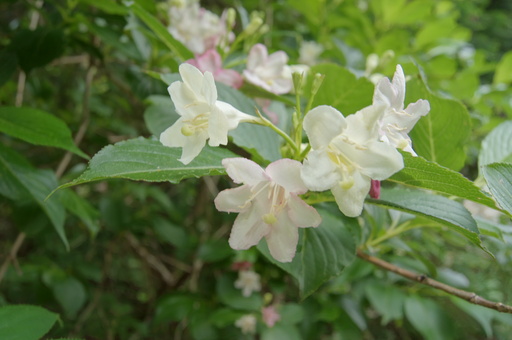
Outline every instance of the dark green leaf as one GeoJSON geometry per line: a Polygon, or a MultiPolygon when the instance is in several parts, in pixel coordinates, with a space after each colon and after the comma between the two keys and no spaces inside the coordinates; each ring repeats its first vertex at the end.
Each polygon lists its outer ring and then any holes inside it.
{"type": "Polygon", "coordinates": [[[199,156],[186,166],[177,160],[181,157],[181,148],[172,148],[164,146],[158,141],[142,138],[138,138],[129,140],[106,146],[92,158],[86,171],[77,179],[69,183],[60,186],[59,189],[90,182],[109,179],[120,178],[153,182],[168,182],[177,183],[186,178],[199,177],[210,175],[225,175],[225,170],[221,163],[222,159],[237,156],[226,149],[205,147],[199,156]]]}
{"type": "Polygon", "coordinates": [[[430,340],[449,339],[453,338],[453,327],[448,315],[440,306],[430,299],[425,299],[415,295],[407,298],[405,302],[405,313],[407,318],[426,340],[430,340]]]}
{"type": "Polygon", "coordinates": [[[405,295],[402,290],[395,286],[384,283],[386,282],[371,281],[371,283],[365,286],[366,295],[372,306],[382,317],[382,322],[383,326],[393,320],[400,320],[403,316],[403,307],[405,300],[405,295]]]}
{"type": "Polygon", "coordinates": [[[115,1],[111,0],[80,0],[80,2],[93,6],[105,12],[106,13],[117,15],[124,15],[128,14],[128,9],[125,7],[117,4],[115,1]]]}
{"type": "Polygon", "coordinates": [[[169,96],[157,95],[153,95],[147,98],[147,100],[151,105],[147,107],[144,113],[144,120],[148,129],[152,134],[158,138],[162,132],[175,123],[179,116],[176,112],[174,104],[169,96]]]}
{"type": "Polygon", "coordinates": [[[454,201],[442,196],[434,195],[421,191],[412,191],[401,189],[393,189],[389,190],[382,189],[380,200],[369,199],[368,202],[395,209],[417,215],[424,216],[438,222],[447,227],[462,234],[477,246],[482,247],[481,242],[478,236],[479,232],[475,221],[463,205],[458,202],[454,201]]]}
{"type": "Polygon", "coordinates": [[[86,301],[86,296],[85,289],[82,283],[76,279],[72,277],[68,277],[63,280],[55,282],[52,287],[53,292],[56,299],[59,303],[64,311],[66,316],[71,319],[75,318],[78,312],[83,306],[86,301]]]}
{"type": "Polygon", "coordinates": [[[263,304],[262,295],[256,292],[252,293],[249,297],[244,297],[242,294],[242,290],[235,288],[234,283],[236,280],[236,278],[226,275],[220,277],[217,281],[216,292],[217,290],[217,296],[221,302],[230,307],[236,309],[252,311],[259,311],[263,304]]]}
{"type": "Polygon", "coordinates": [[[24,305],[9,305],[0,307],[0,339],[17,340],[39,340],[49,331],[58,319],[58,315],[38,306],[24,305]]]}
{"type": "Polygon", "coordinates": [[[450,196],[455,196],[482,204],[492,208],[497,209],[495,202],[461,174],[432,162],[430,162],[421,157],[414,157],[404,151],[402,154],[404,159],[405,167],[399,172],[392,176],[389,180],[409,186],[422,188],[432,190],[450,196]]]}
{"type": "Polygon", "coordinates": [[[359,227],[355,219],[351,219],[340,216],[335,216],[323,210],[318,210],[322,217],[322,223],[316,228],[309,228],[301,229],[301,239],[299,240],[298,251],[291,263],[282,263],[275,260],[271,257],[267,247],[266,242],[260,242],[258,248],[267,258],[271,262],[275,264],[295,277],[299,283],[302,298],[304,299],[311,294],[325,282],[339,275],[348,264],[352,263],[355,257],[355,251],[356,247],[353,234],[359,227]]]}
{"type": "Polygon", "coordinates": [[[30,143],[37,145],[56,147],[70,151],[80,156],[88,159],[89,157],[80,150],[74,143],[71,136],[71,132],[63,121],[49,113],[32,108],[4,107],[0,107],[0,132],[2,132],[30,143]]]}
{"type": "Polygon", "coordinates": [[[65,210],[60,202],[59,197],[53,197],[47,200],[45,199],[51,191],[56,188],[58,184],[54,173],[47,170],[39,170],[32,168],[28,162],[23,157],[0,143],[0,173],[17,188],[18,192],[22,192],[36,202],[43,210],[50,220],[67,249],[69,249],[68,242],[64,230],[65,210]]]}
{"type": "Polygon", "coordinates": [[[15,53],[7,50],[3,50],[0,54],[0,86],[1,88],[12,76],[16,71],[18,63],[17,62],[17,57],[15,53]]]}
{"type": "Polygon", "coordinates": [[[456,171],[460,170],[463,167],[466,155],[464,149],[470,133],[470,118],[466,108],[460,102],[439,97],[430,92],[418,76],[407,83],[406,102],[410,103],[420,99],[428,100],[430,104],[430,112],[425,116],[421,118],[409,135],[413,142],[413,147],[417,154],[428,160],[432,161],[456,171]]]}
{"type": "Polygon", "coordinates": [[[183,61],[189,59],[193,58],[194,56],[184,45],[173,37],[160,21],[148,12],[141,6],[138,3],[134,2],[130,7],[135,15],[145,23],[155,34],[160,40],[163,43],[179,58],[183,61]]]}
{"type": "Polygon", "coordinates": [[[84,198],[78,195],[71,189],[67,189],[62,191],[61,195],[60,200],[63,206],[71,213],[80,219],[84,224],[86,226],[90,236],[94,238],[100,229],[99,222],[99,212],[84,198]]]}

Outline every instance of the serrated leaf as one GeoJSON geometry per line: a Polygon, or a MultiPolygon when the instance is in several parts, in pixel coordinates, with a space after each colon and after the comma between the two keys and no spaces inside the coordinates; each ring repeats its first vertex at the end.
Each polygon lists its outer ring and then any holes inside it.
{"type": "Polygon", "coordinates": [[[335,216],[322,209],[318,210],[322,217],[322,223],[316,228],[306,228],[300,230],[301,239],[300,237],[297,253],[291,263],[282,263],[273,259],[269,252],[266,242],[264,240],[258,244],[258,249],[267,259],[293,276],[298,281],[302,300],[310,295],[324,283],[340,274],[346,266],[350,264],[354,260],[355,256],[356,245],[354,241],[353,233],[359,226],[356,220],[340,216],[335,216]]]}
{"type": "Polygon", "coordinates": [[[205,147],[199,156],[186,166],[177,160],[181,157],[182,148],[172,148],[164,146],[158,141],[140,137],[107,146],[101,150],[92,158],[86,171],[77,179],[69,183],[60,186],[59,189],[90,182],[109,179],[120,178],[153,182],[168,182],[177,183],[186,178],[199,177],[210,175],[225,175],[225,170],[221,163],[222,159],[237,156],[231,152],[222,148],[205,147]]]}
{"type": "Polygon", "coordinates": [[[36,202],[42,209],[48,217],[67,249],[69,249],[69,245],[64,230],[65,210],[60,202],[58,197],[53,197],[47,200],[45,199],[51,191],[56,188],[58,184],[54,173],[48,170],[42,170],[34,169],[24,157],[0,143],[0,173],[5,180],[10,182],[17,188],[18,192],[22,192],[36,202]]]}
{"type": "Polygon", "coordinates": [[[512,164],[506,163],[493,163],[483,167],[483,174],[485,179],[492,194],[500,206],[511,214],[512,214],[512,164]]]}
{"type": "Polygon", "coordinates": [[[464,165],[466,154],[464,149],[470,133],[470,116],[466,109],[460,102],[453,100],[439,97],[430,92],[419,77],[407,82],[406,102],[409,103],[415,102],[419,99],[424,99],[429,101],[430,105],[430,112],[419,120],[409,135],[413,142],[413,147],[417,154],[430,161],[432,161],[456,171],[460,170],[464,165]]]}
{"type": "MultiPolygon", "coordinates": [[[[372,104],[372,98],[374,89],[374,85],[370,81],[365,78],[358,78],[346,68],[333,64],[320,64],[314,66],[310,69],[309,74],[313,75],[317,73],[324,74],[325,77],[316,95],[313,103],[313,107],[321,105],[329,105],[334,107],[345,116],[354,113],[363,108],[372,104]]],[[[314,77],[310,76],[307,81],[304,92],[306,94],[310,93],[314,77]]]]}
{"type": "Polygon", "coordinates": [[[426,160],[421,157],[414,157],[408,153],[402,152],[405,166],[402,170],[387,180],[409,186],[422,188],[432,190],[446,195],[455,196],[482,204],[494,209],[499,209],[496,205],[494,201],[460,173],[426,160]]]}
{"type": "Polygon", "coordinates": [[[396,189],[382,189],[380,200],[370,199],[367,202],[426,217],[430,219],[438,222],[452,230],[456,231],[464,236],[474,244],[484,249],[478,236],[479,232],[475,221],[465,207],[460,203],[438,195],[434,195],[421,191],[412,191],[394,188],[396,189]]]}
{"type": "Polygon", "coordinates": [[[58,315],[38,306],[24,305],[9,305],[0,307],[0,339],[19,340],[37,340],[42,338],[52,327],[58,319],[58,315]]]}
{"type": "Polygon", "coordinates": [[[493,163],[507,162],[506,160],[510,158],[512,154],[512,121],[506,121],[491,131],[483,140],[479,156],[478,163],[480,169],[484,166],[493,163]]]}
{"type": "Polygon", "coordinates": [[[173,37],[162,23],[156,18],[145,10],[139,3],[133,2],[130,7],[135,15],[147,25],[155,34],[160,40],[163,43],[179,58],[183,61],[194,57],[193,53],[188,50],[184,45],[173,37]]]}
{"type": "Polygon", "coordinates": [[[84,158],[90,158],[75,145],[71,136],[71,132],[67,126],[63,121],[47,112],[31,108],[21,107],[0,107],[0,131],[11,136],[25,141],[35,145],[39,145],[55,147],[70,151],[84,158]]]}

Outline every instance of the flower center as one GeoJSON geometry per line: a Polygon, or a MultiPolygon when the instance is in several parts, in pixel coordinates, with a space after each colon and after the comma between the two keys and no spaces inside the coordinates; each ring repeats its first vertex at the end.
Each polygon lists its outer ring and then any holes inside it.
{"type": "Polygon", "coordinates": [[[207,113],[203,113],[198,115],[191,119],[183,121],[183,125],[181,129],[181,133],[185,136],[190,136],[201,132],[207,130],[208,126],[208,122],[210,113],[208,111],[207,113]]]}
{"type": "MultiPolygon", "coordinates": [[[[329,158],[333,163],[337,165],[339,173],[341,174],[342,180],[338,183],[343,189],[347,190],[351,188],[354,184],[353,172],[357,169],[357,165],[352,161],[336,146],[331,143],[328,147],[327,153],[329,158]]],[[[342,141],[349,144],[353,144],[356,148],[361,147],[350,140],[344,136],[342,136],[344,140],[342,141]]]]}

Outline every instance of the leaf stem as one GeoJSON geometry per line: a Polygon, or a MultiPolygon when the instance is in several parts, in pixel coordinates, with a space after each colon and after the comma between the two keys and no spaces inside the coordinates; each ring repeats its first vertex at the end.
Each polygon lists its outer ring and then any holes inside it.
{"type": "Polygon", "coordinates": [[[282,137],[284,138],[287,143],[291,146],[295,153],[300,152],[300,148],[290,136],[286,133],[273,124],[272,122],[267,119],[260,113],[258,109],[255,110],[257,114],[261,120],[261,122],[256,122],[254,123],[269,127],[282,137]]]}

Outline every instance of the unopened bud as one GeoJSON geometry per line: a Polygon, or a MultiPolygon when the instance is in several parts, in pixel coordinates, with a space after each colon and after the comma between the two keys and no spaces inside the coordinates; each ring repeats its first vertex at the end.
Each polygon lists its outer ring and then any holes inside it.
{"type": "Polygon", "coordinates": [[[263,19],[261,17],[257,16],[254,16],[251,21],[247,26],[244,31],[244,33],[250,36],[251,35],[257,32],[263,23],[263,19]]]}
{"type": "Polygon", "coordinates": [[[325,75],[318,73],[317,72],[314,76],[314,77],[311,90],[311,95],[314,96],[315,96],[319,89],[325,77],[325,75]]]}
{"type": "Polygon", "coordinates": [[[226,27],[230,28],[234,26],[236,19],[236,12],[234,8],[229,8],[227,9],[226,18],[226,27]]]}
{"type": "Polygon", "coordinates": [[[369,192],[370,196],[371,197],[375,199],[379,199],[380,195],[381,182],[377,180],[373,180],[372,178],[371,182],[370,193],[369,192]]]}
{"type": "Polygon", "coordinates": [[[292,78],[295,92],[300,94],[302,91],[302,87],[303,83],[304,75],[303,73],[295,72],[292,73],[292,78]]]}
{"type": "Polygon", "coordinates": [[[366,60],[366,72],[369,74],[378,67],[379,63],[379,57],[377,54],[373,53],[369,55],[368,56],[366,60]]]}

